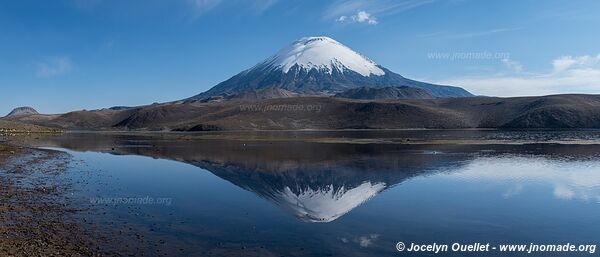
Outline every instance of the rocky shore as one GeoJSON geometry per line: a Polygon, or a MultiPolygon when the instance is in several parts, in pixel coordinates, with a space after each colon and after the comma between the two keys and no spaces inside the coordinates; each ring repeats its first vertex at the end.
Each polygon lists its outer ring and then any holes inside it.
{"type": "Polygon", "coordinates": [[[13,146],[0,142],[0,256],[100,256],[93,242],[72,215],[78,211],[73,208],[68,197],[69,185],[60,181],[59,176],[66,169],[71,157],[66,153],[56,151],[33,149],[13,146]]]}

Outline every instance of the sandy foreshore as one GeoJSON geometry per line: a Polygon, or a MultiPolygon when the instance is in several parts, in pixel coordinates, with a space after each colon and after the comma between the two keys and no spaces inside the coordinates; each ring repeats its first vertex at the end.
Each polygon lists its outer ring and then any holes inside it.
{"type": "Polygon", "coordinates": [[[71,215],[78,211],[70,203],[68,196],[69,184],[59,179],[59,175],[64,172],[71,158],[67,153],[56,151],[26,148],[0,143],[0,256],[97,256],[102,254],[97,251],[93,241],[86,234],[77,221],[71,215]]]}

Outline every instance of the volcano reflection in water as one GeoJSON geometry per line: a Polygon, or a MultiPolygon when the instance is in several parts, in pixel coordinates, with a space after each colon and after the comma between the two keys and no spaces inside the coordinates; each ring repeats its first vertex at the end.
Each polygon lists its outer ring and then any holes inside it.
{"type": "Polygon", "coordinates": [[[306,222],[330,222],[339,218],[383,191],[412,177],[460,166],[473,157],[467,154],[461,155],[447,155],[423,146],[397,146],[345,145],[292,142],[246,143],[231,141],[182,141],[160,140],[138,136],[96,135],[92,141],[85,135],[71,134],[52,138],[45,141],[37,140],[38,146],[60,147],[78,151],[94,151],[115,154],[132,154],[179,161],[200,167],[237,186],[254,193],[306,222]]]}

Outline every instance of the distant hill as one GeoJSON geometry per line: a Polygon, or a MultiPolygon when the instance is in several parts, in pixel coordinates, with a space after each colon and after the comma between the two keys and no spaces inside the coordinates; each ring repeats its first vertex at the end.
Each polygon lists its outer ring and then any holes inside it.
{"type": "Polygon", "coordinates": [[[13,109],[6,117],[24,116],[27,115],[39,114],[34,108],[30,107],[20,107],[13,109]]]}
{"type": "Polygon", "coordinates": [[[369,101],[326,97],[293,97],[247,101],[239,100],[216,102],[190,102],[161,104],[116,110],[79,111],[58,115],[34,115],[9,118],[9,120],[71,130],[151,130],[174,131],[231,130],[283,130],[306,129],[396,129],[419,128],[444,129],[477,128],[600,128],[600,95],[553,95],[538,97],[518,97],[508,98],[486,97],[450,98],[422,99],[376,100],[369,101]]]}
{"type": "Polygon", "coordinates": [[[353,99],[376,100],[406,99],[431,99],[435,98],[426,90],[418,88],[415,88],[404,86],[400,87],[384,87],[380,88],[364,87],[350,89],[344,92],[336,94],[335,97],[353,99]]]}
{"type": "Polygon", "coordinates": [[[20,133],[27,132],[36,133],[45,132],[43,133],[50,132],[58,132],[61,130],[54,128],[49,128],[36,125],[28,124],[20,122],[5,120],[0,119],[0,133],[20,133]]]}
{"type": "MultiPolygon", "coordinates": [[[[434,97],[468,97],[474,95],[459,87],[438,85],[407,79],[377,64],[371,60],[346,46],[328,37],[305,37],[282,49],[269,58],[217,85],[205,92],[192,97],[186,100],[206,100],[212,98],[224,99],[228,96],[248,92],[268,93],[270,91],[260,91],[264,89],[277,89],[305,96],[329,96],[352,89],[363,87],[379,88],[384,87],[410,87],[424,90],[434,97]]],[[[269,98],[269,93],[255,98],[262,99],[269,98]]],[[[279,98],[279,94],[275,94],[273,98],[279,98]]]]}

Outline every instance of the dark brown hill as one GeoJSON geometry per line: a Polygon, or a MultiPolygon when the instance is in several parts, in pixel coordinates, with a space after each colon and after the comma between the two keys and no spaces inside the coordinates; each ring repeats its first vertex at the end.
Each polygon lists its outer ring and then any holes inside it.
{"type": "Polygon", "coordinates": [[[294,97],[248,101],[202,102],[198,101],[160,104],[115,110],[80,111],[59,115],[36,115],[9,118],[20,122],[73,130],[164,130],[191,131],[214,130],[287,130],[310,129],[394,129],[417,128],[447,129],[464,128],[600,128],[600,95],[553,95],[538,97],[517,97],[511,98],[479,97],[432,99],[384,100],[373,101],[344,99],[325,97],[294,97]]]}
{"type": "Polygon", "coordinates": [[[352,99],[373,100],[382,100],[405,99],[431,99],[435,98],[426,90],[418,88],[414,88],[405,86],[399,87],[383,87],[379,88],[367,87],[363,87],[351,89],[335,95],[335,97],[352,99]]]}

